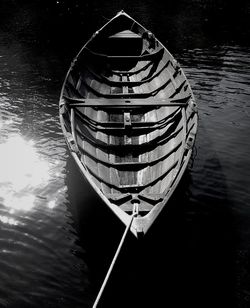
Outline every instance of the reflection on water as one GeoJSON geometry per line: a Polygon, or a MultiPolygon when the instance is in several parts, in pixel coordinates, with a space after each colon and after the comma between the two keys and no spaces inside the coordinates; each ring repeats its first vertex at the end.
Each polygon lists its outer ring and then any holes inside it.
{"type": "MultiPolygon", "coordinates": [[[[14,225],[18,225],[18,221],[10,217],[6,216],[0,215],[0,221],[4,224],[14,225]]],[[[4,253],[4,250],[3,251],[4,253]]]]}
{"type": "MultiPolygon", "coordinates": [[[[0,227],[0,307],[12,308],[23,307],[61,307],[90,307],[124,228],[111,213],[107,212],[105,207],[99,208],[97,198],[92,198],[89,189],[69,156],[58,120],[58,99],[63,77],[69,63],[62,63],[53,52],[39,52],[16,41],[10,42],[5,39],[0,42],[0,227]]],[[[162,214],[143,243],[135,242],[133,237],[129,237],[129,243],[121,258],[107,290],[106,307],[137,307],[168,307],[170,302],[184,302],[178,307],[192,306],[200,300],[198,307],[230,306],[231,296],[237,301],[239,307],[246,307],[249,303],[249,287],[250,275],[248,267],[250,254],[250,197],[249,188],[250,116],[249,91],[250,69],[249,48],[238,46],[216,46],[203,49],[192,48],[175,55],[184,68],[192,86],[199,106],[199,129],[196,143],[197,153],[192,169],[184,180],[185,184],[178,192],[178,198],[172,209],[162,214]],[[124,289],[127,295],[123,302],[116,305],[115,301],[124,296],[124,289]],[[133,303],[130,297],[137,298],[133,303]]],[[[164,22],[165,18],[162,14],[159,28],[164,22]]],[[[192,35],[188,44],[192,46],[192,35]]]]}
{"type": "MultiPolygon", "coordinates": [[[[249,199],[249,189],[250,175],[248,171],[250,147],[249,136],[250,123],[249,118],[249,106],[250,91],[249,87],[250,65],[249,49],[226,46],[201,50],[197,49],[183,54],[182,59],[187,75],[189,76],[199,104],[200,116],[200,123],[211,139],[211,145],[214,150],[221,164],[221,168],[225,174],[228,188],[228,194],[230,194],[230,199],[234,201],[236,211],[240,211],[249,217],[250,213],[248,209],[249,199]]],[[[213,179],[216,175],[214,168],[212,168],[213,174],[206,180],[205,185],[210,185],[214,194],[220,194],[220,191],[213,186],[213,179]]],[[[201,146],[201,151],[205,148],[201,146]]]]}
{"type": "Polygon", "coordinates": [[[0,183],[0,307],[16,308],[21,307],[68,307],[72,303],[83,307],[88,300],[88,295],[84,296],[88,283],[86,263],[78,256],[84,252],[77,244],[77,237],[72,226],[73,222],[71,216],[67,211],[67,188],[65,184],[67,152],[64,139],[61,132],[58,116],[58,99],[61,83],[61,73],[57,76],[50,68],[51,62],[56,67],[61,67],[54,55],[43,56],[31,48],[21,44],[16,41],[5,43],[1,40],[0,49],[0,183]]]}
{"type": "Polygon", "coordinates": [[[49,171],[49,163],[39,157],[36,151],[32,140],[26,141],[19,135],[9,137],[5,143],[0,144],[0,168],[1,172],[0,177],[0,185],[1,189],[0,193],[0,197],[3,201],[4,205],[9,208],[11,213],[15,210],[22,210],[27,211],[31,210],[34,205],[36,196],[48,182],[50,178],[49,171]]]}

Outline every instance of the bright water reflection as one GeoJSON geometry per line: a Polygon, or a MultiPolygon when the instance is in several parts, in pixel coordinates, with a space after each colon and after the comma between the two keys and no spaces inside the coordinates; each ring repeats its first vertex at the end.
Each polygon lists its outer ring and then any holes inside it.
{"type": "Polygon", "coordinates": [[[60,67],[53,56],[49,58],[43,57],[15,41],[6,45],[0,38],[0,178],[0,300],[0,307],[69,307],[68,303],[77,303],[86,284],[82,280],[82,271],[85,271],[85,265],[73,252],[80,251],[76,243],[76,236],[73,232],[71,216],[67,212],[67,188],[65,184],[65,168],[67,156],[65,142],[62,135],[58,119],[58,98],[61,85],[53,75],[49,67],[52,60],[54,67],[60,67]]]}
{"type": "Polygon", "coordinates": [[[17,210],[30,211],[35,205],[36,196],[42,188],[44,188],[50,179],[50,164],[44,159],[40,157],[36,150],[34,140],[27,140],[19,135],[14,135],[9,137],[6,141],[0,144],[0,168],[1,172],[0,177],[0,197],[5,207],[7,207],[11,213],[17,210]]]}

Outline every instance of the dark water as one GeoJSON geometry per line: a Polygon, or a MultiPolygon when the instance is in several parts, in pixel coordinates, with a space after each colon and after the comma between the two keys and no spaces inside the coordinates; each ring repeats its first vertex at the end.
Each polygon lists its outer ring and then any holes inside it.
{"type": "Polygon", "coordinates": [[[166,44],[182,65],[194,91],[199,107],[199,129],[191,169],[186,174],[173,199],[144,239],[140,243],[130,234],[122,252],[99,307],[228,307],[250,307],[250,172],[249,168],[250,138],[250,51],[246,18],[249,12],[249,6],[246,1],[238,1],[243,6],[236,8],[221,1],[170,1],[168,6],[151,1],[139,2],[112,2],[101,7],[97,2],[58,1],[24,1],[21,6],[15,1],[1,1],[0,50],[0,298],[0,307],[91,307],[124,229],[120,223],[99,200],[93,193],[80,174],[69,154],[60,128],[58,116],[58,99],[64,76],[72,58],[91,33],[103,24],[122,7],[149,28],[166,44]]]}

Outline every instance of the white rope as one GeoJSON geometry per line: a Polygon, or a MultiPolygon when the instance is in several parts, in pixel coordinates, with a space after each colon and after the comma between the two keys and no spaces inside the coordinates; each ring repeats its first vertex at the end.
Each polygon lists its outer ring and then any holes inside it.
{"type": "Polygon", "coordinates": [[[128,232],[132,224],[134,217],[139,213],[135,210],[135,206],[134,209],[132,216],[131,214],[130,222],[127,225],[120,242],[115,254],[108,271],[100,289],[93,306],[92,308],[96,308],[101,297],[105,287],[109,278],[115,263],[119,254],[125,239],[128,232]]]}

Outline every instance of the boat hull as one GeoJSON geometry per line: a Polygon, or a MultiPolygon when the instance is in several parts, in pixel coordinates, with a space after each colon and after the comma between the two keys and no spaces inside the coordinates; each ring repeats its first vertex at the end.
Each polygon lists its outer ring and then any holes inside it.
{"type": "Polygon", "coordinates": [[[93,35],[80,51],[73,62],[67,74],[62,88],[59,105],[61,126],[70,150],[81,171],[107,206],[114,212],[125,225],[129,224],[132,214],[134,218],[130,229],[136,236],[146,233],[166,204],[177,186],[188,164],[196,136],[198,119],[196,103],[189,83],[178,63],[163,45],[146,29],[124,12],[120,12],[103,27],[93,35]]]}

